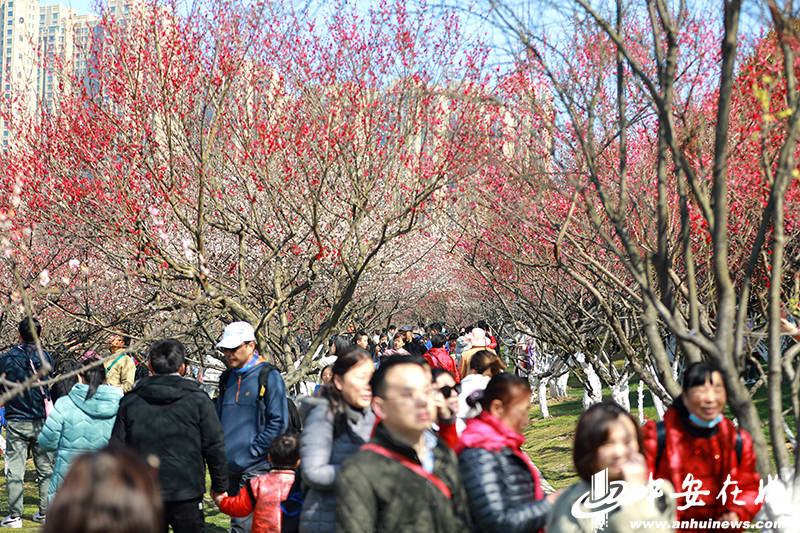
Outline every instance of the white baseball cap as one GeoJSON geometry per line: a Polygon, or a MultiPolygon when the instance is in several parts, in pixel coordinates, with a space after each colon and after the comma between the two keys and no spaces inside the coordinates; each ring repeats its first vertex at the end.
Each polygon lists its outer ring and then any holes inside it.
{"type": "Polygon", "coordinates": [[[235,349],[247,342],[255,341],[255,336],[253,327],[247,322],[243,321],[239,321],[228,324],[225,328],[221,339],[215,347],[225,349],[235,349]]]}

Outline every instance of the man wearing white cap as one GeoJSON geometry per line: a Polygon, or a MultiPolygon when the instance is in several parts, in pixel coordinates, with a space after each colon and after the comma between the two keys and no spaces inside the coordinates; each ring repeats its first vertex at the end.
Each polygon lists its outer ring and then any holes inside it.
{"type": "MultiPolygon", "coordinates": [[[[225,327],[222,337],[217,346],[224,354],[230,368],[220,375],[220,391],[217,402],[217,409],[225,434],[225,445],[230,480],[229,495],[233,496],[250,479],[267,472],[269,468],[267,454],[273,439],[286,431],[289,419],[285,383],[275,367],[259,357],[255,344],[255,331],[248,322],[233,322],[225,327]]],[[[251,532],[251,516],[246,518],[231,518],[231,532],[251,532]]]]}

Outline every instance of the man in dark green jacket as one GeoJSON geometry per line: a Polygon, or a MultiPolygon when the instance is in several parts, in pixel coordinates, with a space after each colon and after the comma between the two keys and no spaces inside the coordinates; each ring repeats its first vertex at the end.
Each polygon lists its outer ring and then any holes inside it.
{"type": "Polygon", "coordinates": [[[434,533],[454,533],[471,530],[471,523],[466,494],[460,477],[456,455],[429,430],[435,411],[433,392],[430,375],[416,360],[408,356],[394,356],[385,362],[374,375],[372,381],[373,396],[372,407],[377,417],[382,420],[369,443],[345,461],[336,478],[337,508],[337,531],[350,533],[371,532],[415,533],[422,531],[434,533]]]}

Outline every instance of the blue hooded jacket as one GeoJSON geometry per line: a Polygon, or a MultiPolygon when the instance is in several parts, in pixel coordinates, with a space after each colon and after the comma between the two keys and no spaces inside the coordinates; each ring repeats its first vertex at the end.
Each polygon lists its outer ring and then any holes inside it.
{"type": "Polygon", "coordinates": [[[228,462],[228,470],[231,475],[237,475],[268,464],[267,455],[273,439],[287,430],[289,418],[285,384],[278,370],[270,371],[267,377],[267,385],[263,399],[259,402],[259,377],[263,363],[259,361],[252,367],[242,372],[231,371],[225,387],[224,397],[218,398],[217,409],[225,435],[225,450],[228,462]]]}

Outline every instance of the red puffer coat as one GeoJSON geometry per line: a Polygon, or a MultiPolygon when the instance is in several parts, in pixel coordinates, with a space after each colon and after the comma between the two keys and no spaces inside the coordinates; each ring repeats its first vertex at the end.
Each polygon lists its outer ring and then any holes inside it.
{"type": "MultiPolygon", "coordinates": [[[[755,468],[756,459],[750,434],[741,429],[741,462],[736,453],[737,430],[726,417],[713,429],[698,428],[688,421],[688,413],[679,398],[665,414],[664,419],[666,434],[659,464],[655,465],[657,450],[657,427],[655,421],[648,421],[642,429],[647,465],[654,478],[663,478],[669,480],[675,488],[678,521],[718,519],[724,512],[734,511],[741,521],[751,520],[763,504],[754,502],[758,496],[760,478],[755,468]],[[687,507],[693,496],[677,494],[696,490],[709,491],[696,497],[706,504],[687,507]],[[684,483],[689,474],[703,485],[684,483]],[[730,481],[723,491],[729,473],[730,481]]],[[[696,528],[676,531],[698,531],[696,528]]],[[[741,531],[737,528],[726,531],[741,531]]]]}
{"type": "Polygon", "coordinates": [[[456,383],[460,382],[460,377],[453,359],[445,348],[432,348],[422,355],[432,368],[441,368],[449,372],[455,379],[456,383]]]}
{"type": "Polygon", "coordinates": [[[242,488],[236,496],[223,498],[220,504],[220,510],[230,516],[243,517],[253,513],[251,533],[281,533],[281,502],[286,499],[295,478],[295,472],[291,470],[274,470],[268,473],[253,479],[249,482],[252,489],[252,498],[246,486],[242,488]]]}

